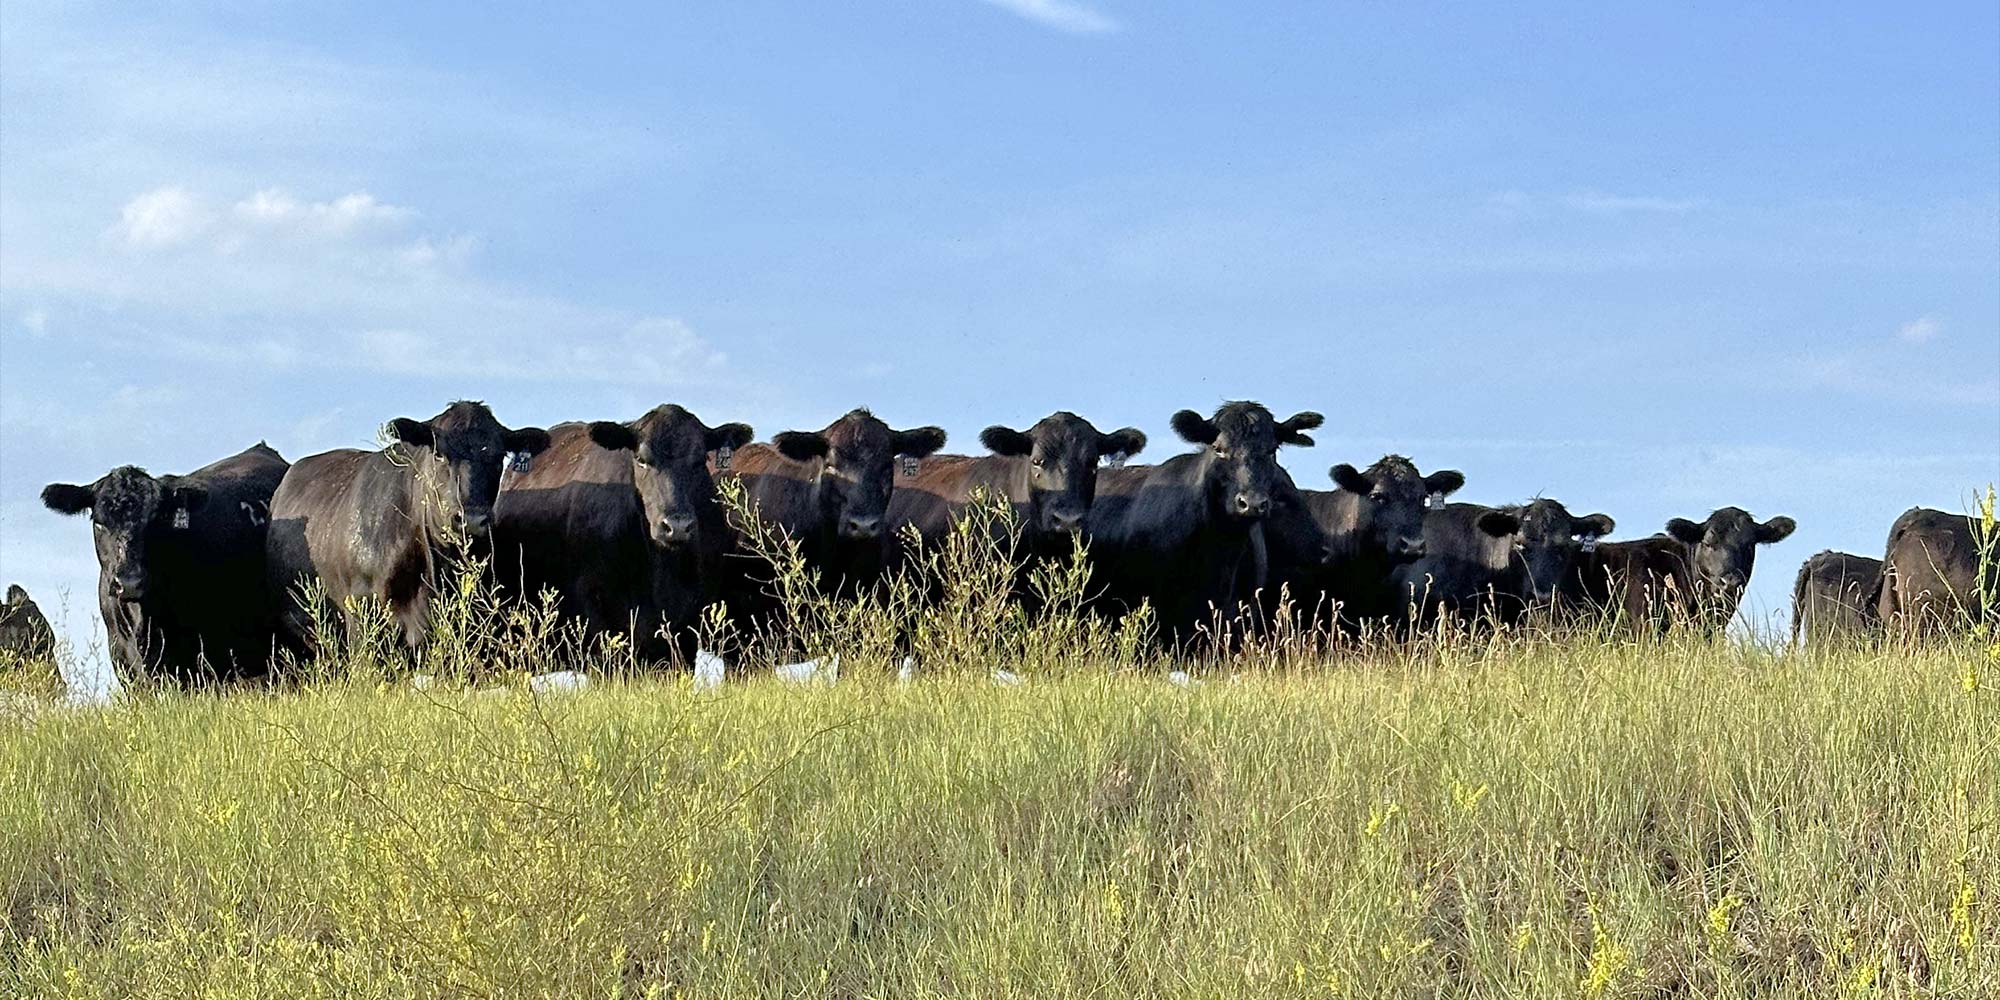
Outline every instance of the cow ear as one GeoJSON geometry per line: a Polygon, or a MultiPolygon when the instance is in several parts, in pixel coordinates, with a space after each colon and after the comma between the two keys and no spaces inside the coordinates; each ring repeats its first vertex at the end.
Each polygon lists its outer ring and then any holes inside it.
{"type": "Polygon", "coordinates": [[[1456,470],[1440,470],[1425,477],[1424,481],[1427,494],[1443,498],[1463,487],[1465,480],[1464,474],[1456,470]]]}
{"type": "Polygon", "coordinates": [[[895,454],[915,458],[924,458],[936,452],[945,445],[947,438],[946,432],[941,428],[934,426],[925,426],[917,428],[895,432],[893,436],[893,449],[895,454]]]}
{"type": "Polygon", "coordinates": [[[209,490],[204,484],[175,477],[168,477],[162,483],[169,507],[189,511],[198,511],[209,501],[209,490]]]}
{"type": "Polygon", "coordinates": [[[1212,444],[1219,435],[1219,431],[1213,422],[1190,409],[1184,409],[1172,415],[1171,424],[1176,433],[1184,440],[1193,444],[1203,445],[1212,444]]]}
{"type": "Polygon", "coordinates": [[[1030,436],[1022,432],[1000,425],[992,425],[983,430],[980,435],[980,442],[994,454],[1006,457],[1020,457],[1030,455],[1033,449],[1033,441],[1030,436]]]}
{"type": "Polygon", "coordinates": [[[28,601],[28,595],[24,588],[18,584],[10,584],[6,594],[6,603],[10,606],[22,606],[28,601]]]}
{"type": "Polygon", "coordinates": [[[1704,525],[1682,518],[1673,518],[1666,524],[1666,533],[1671,537],[1686,544],[1699,544],[1705,535],[1705,529],[1704,525]]]}
{"type": "Polygon", "coordinates": [[[1508,537],[1519,531],[1521,524],[1519,517],[1497,510],[1484,513],[1476,520],[1476,526],[1481,532],[1496,538],[1508,537]]]}
{"type": "Polygon", "coordinates": [[[41,498],[45,506],[51,510],[68,515],[74,515],[92,507],[94,503],[94,490],[90,487],[66,484],[50,484],[41,492],[41,498]]]}
{"type": "Polygon", "coordinates": [[[1309,411],[1301,411],[1279,424],[1277,430],[1277,438],[1280,444],[1288,444],[1309,447],[1314,444],[1313,438],[1302,432],[1320,427],[1325,419],[1320,413],[1309,411]]]}
{"type": "Polygon", "coordinates": [[[1775,516],[1760,525],[1757,539],[1760,544],[1769,544],[1781,541],[1791,535],[1796,530],[1796,523],[1792,518],[1784,516],[1775,516]]]}
{"type": "Polygon", "coordinates": [[[506,432],[503,438],[503,446],[508,453],[535,456],[550,447],[551,438],[543,428],[529,427],[506,432]]]}
{"type": "Polygon", "coordinates": [[[1372,489],[1373,483],[1369,478],[1350,464],[1342,463],[1329,468],[1329,475],[1333,482],[1341,488],[1356,494],[1368,494],[1372,489]]]}
{"type": "Polygon", "coordinates": [[[739,449],[751,442],[754,438],[754,431],[749,425],[738,422],[731,422],[709,429],[706,436],[706,446],[709,451],[716,451],[724,448],[739,449]]]}
{"type": "Polygon", "coordinates": [[[600,447],[609,450],[637,451],[638,443],[637,435],[628,424],[610,421],[595,421],[590,424],[588,432],[592,441],[600,447]]]}
{"type": "Polygon", "coordinates": [[[405,444],[415,447],[430,447],[434,445],[434,437],[431,427],[427,423],[400,416],[390,422],[389,429],[396,439],[405,444]]]}
{"type": "Polygon", "coordinates": [[[1575,534],[1587,538],[1601,538],[1615,531],[1615,520],[1609,516],[1601,513],[1595,513],[1576,519],[1573,524],[1575,534]]]}
{"type": "Polygon", "coordinates": [[[816,432],[788,431],[774,436],[771,443],[781,455],[793,461],[803,462],[825,457],[830,452],[830,444],[824,435],[816,432]]]}
{"type": "Polygon", "coordinates": [[[1098,450],[1100,455],[1132,456],[1142,451],[1148,441],[1146,435],[1136,428],[1126,427],[1112,432],[1099,435],[1098,450]]]}

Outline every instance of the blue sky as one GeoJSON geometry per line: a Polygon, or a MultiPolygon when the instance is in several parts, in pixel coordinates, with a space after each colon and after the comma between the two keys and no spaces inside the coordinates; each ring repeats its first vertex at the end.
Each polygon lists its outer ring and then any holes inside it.
{"type": "Polygon", "coordinates": [[[448,5],[175,4],[138,16],[118,5],[6,3],[0,24],[0,568],[88,627],[94,566],[86,526],[40,510],[36,490],[128,462],[181,472],[265,437],[290,457],[368,441],[379,422],[477,396],[511,424],[634,415],[663,400],[770,432],[812,426],[865,402],[896,424],[941,423],[963,451],[988,422],[1027,424],[1057,407],[1150,431],[1155,459],[1176,451],[1167,416],[1242,396],[1329,416],[1318,447],[1287,456],[1301,483],[1324,487],[1326,466],[1395,450],[1469,475],[1464,498],[1498,503],[1542,493],[1615,516],[1628,536],[1729,503],[1802,525],[1758,565],[1758,609],[1781,605],[1796,563],[1823,546],[1875,552],[1892,517],[1912,503],[1953,507],[2000,473],[2000,24],[1993,4],[1785,7],[1544,4],[1525,14],[1456,5],[1240,5],[1050,0],[882,0],[863,3],[509,7],[467,17],[448,5]]]}

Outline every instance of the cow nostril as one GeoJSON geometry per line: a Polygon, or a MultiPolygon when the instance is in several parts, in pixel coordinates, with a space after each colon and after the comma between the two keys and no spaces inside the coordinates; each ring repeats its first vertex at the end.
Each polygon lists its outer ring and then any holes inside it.
{"type": "Polygon", "coordinates": [[[845,525],[847,533],[857,538],[870,538],[875,537],[880,533],[881,517],[869,517],[850,517],[846,519],[845,525]]]}

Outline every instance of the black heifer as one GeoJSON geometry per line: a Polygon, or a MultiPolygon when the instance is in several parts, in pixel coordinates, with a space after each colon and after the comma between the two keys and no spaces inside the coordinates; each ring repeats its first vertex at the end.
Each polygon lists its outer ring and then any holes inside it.
{"type": "Polygon", "coordinates": [[[729,543],[728,529],[708,463],[711,451],[744,447],[754,435],[750,426],[734,422],[711,428],[679,405],[663,405],[630,422],[563,423],[550,430],[551,447],[523,472],[509,472],[501,492],[496,532],[497,562],[504,585],[519,585],[530,598],[548,588],[558,593],[564,613],[579,617],[594,634],[627,634],[641,659],[672,659],[691,666],[696,649],[692,630],[703,608],[720,598],[721,558],[729,543]]]}
{"type": "Polygon", "coordinates": [[[1322,424],[1321,414],[1304,411],[1280,422],[1261,403],[1228,402],[1208,419],[1189,409],[1174,414],[1172,425],[1184,440],[1203,447],[1155,466],[1107,469],[1100,475],[1097,500],[1088,518],[1092,557],[1104,607],[1116,614],[1148,601],[1156,612],[1163,636],[1177,645],[1186,645],[1219,616],[1233,620],[1267,583],[1269,556],[1263,523],[1276,505],[1297,503],[1296,491],[1275,458],[1280,445],[1312,445],[1306,432],[1322,424]]]}
{"type": "MultiPolygon", "coordinates": [[[[798,542],[801,557],[828,594],[872,586],[883,570],[884,526],[898,474],[898,459],[921,460],[945,445],[946,433],[935,425],[895,431],[865,409],[855,409],[819,432],[790,431],[776,435],[770,445],[752,444],[735,451],[722,475],[741,482],[746,500],[767,529],[777,529],[798,542]]],[[[745,549],[744,526],[735,525],[737,548],[725,570],[732,612],[758,618],[772,610],[774,598],[767,589],[775,568],[745,549]]]]}
{"type": "Polygon", "coordinates": [[[1402,596],[1393,579],[1394,570],[1425,555],[1424,521],[1431,503],[1463,487],[1464,475],[1452,469],[1423,475],[1408,458],[1388,454],[1364,471],[1343,463],[1328,471],[1338,490],[1301,490],[1298,514],[1289,516],[1274,513],[1269,529],[1272,554],[1272,589],[1283,583],[1296,607],[1312,611],[1316,622],[1337,606],[1341,623],[1351,628],[1365,621],[1398,617],[1404,610],[1402,596]],[[1309,517],[1319,530],[1318,546],[1302,553],[1284,542],[1284,523],[1296,516],[1309,517]]]}
{"type": "Polygon", "coordinates": [[[98,595],[113,670],[128,687],[163,681],[185,685],[262,676],[272,651],[272,606],[264,586],[266,539],[273,496],[289,466],[276,451],[262,443],[183,476],[155,477],[133,466],[118,467],[88,486],[52,484],[41,495],[48,508],[68,515],[90,510],[100,571],[98,595]]]}
{"type": "Polygon", "coordinates": [[[1982,551],[1982,531],[1970,517],[1932,509],[1911,508],[1893,522],[1885,552],[1882,582],[1877,608],[1884,624],[1901,633],[1923,635],[1962,632],[1981,622],[2000,617],[2000,534],[1986,529],[1982,551]]]}
{"type": "Polygon", "coordinates": [[[1792,634],[1794,643],[1803,642],[1814,646],[1852,641],[1871,634],[1879,624],[1877,603],[1883,564],[1881,560],[1827,549],[1810,557],[1800,566],[1793,590],[1792,634]]]}
{"type": "MultiPolygon", "coordinates": [[[[998,425],[985,428],[980,440],[993,454],[977,457],[956,455],[934,456],[912,477],[899,480],[888,506],[888,525],[899,535],[912,526],[927,546],[937,546],[977,491],[983,491],[1011,505],[1020,525],[1022,547],[1030,557],[1065,554],[1092,510],[1101,476],[1116,470],[1099,470],[1100,458],[1134,455],[1145,447],[1146,435],[1130,427],[1107,433],[1098,431],[1088,420],[1061,410],[1037,422],[1025,432],[998,425]]],[[[891,563],[899,566],[912,557],[902,537],[889,539],[891,563]]]]}
{"type": "Polygon", "coordinates": [[[1515,621],[1531,609],[1553,607],[1566,582],[1574,579],[1575,568],[1587,545],[1613,530],[1616,524],[1607,514],[1572,515],[1562,503],[1545,497],[1520,505],[1496,508],[1458,502],[1428,509],[1424,521],[1424,555],[1398,567],[1392,573],[1404,614],[1415,614],[1420,622],[1445,612],[1468,624],[1489,616],[1500,621],[1515,621]]]}
{"type": "Polygon", "coordinates": [[[483,403],[459,400],[428,421],[398,418],[388,426],[396,440],[379,451],[344,449],[309,456],[294,464],[272,498],[267,574],[273,597],[280,602],[279,624],[286,639],[302,647],[311,642],[311,613],[302,603],[304,585],[316,581],[336,610],[350,598],[372,597],[383,600],[398,622],[405,644],[414,650],[426,636],[429,602],[444,578],[457,569],[460,554],[482,551],[489,538],[502,469],[509,455],[535,456],[549,445],[549,435],[538,427],[511,430],[501,425],[483,403]]]}
{"type": "Polygon", "coordinates": [[[1678,517],[1669,521],[1662,536],[1599,545],[1579,567],[1578,582],[1584,602],[1617,613],[1633,628],[1649,623],[1656,631],[1678,624],[1692,625],[1708,631],[1720,631],[1735,614],[1753,570],[1758,546],[1782,541],[1796,529],[1793,519],[1781,516],[1760,523],[1739,507],[1719,508],[1701,523],[1678,517]]]}

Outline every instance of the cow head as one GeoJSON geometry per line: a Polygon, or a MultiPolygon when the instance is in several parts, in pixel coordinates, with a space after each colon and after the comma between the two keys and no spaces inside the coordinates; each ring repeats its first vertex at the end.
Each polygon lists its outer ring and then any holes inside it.
{"type": "Polygon", "coordinates": [[[898,457],[922,459],[943,446],[947,436],[941,428],[930,426],[894,431],[864,408],[857,408],[819,432],[787,431],[772,438],[773,447],[786,457],[799,462],[821,461],[814,485],[820,523],[847,540],[870,541],[879,538],[893,488],[898,457]]]}
{"type": "Polygon", "coordinates": [[[1210,419],[1190,410],[1181,410],[1172,417],[1173,428],[1187,442],[1207,446],[1205,455],[1206,491],[1211,512],[1222,517],[1246,521],[1258,520],[1269,514],[1279,473],[1276,457],[1278,447],[1288,444],[1310,446],[1314,440],[1304,432],[1322,425],[1323,417],[1315,412],[1302,412],[1278,422],[1267,408],[1256,402],[1239,401],[1226,403],[1210,419]]]}
{"type": "Polygon", "coordinates": [[[666,548],[690,547],[698,541],[702,510],[715,503],[716,487],[708,465],[708,454],[722,448],[738,449],[751,441],[755,433],[748,424],[730,423],[711,428],[679,405],[665,404],[630,422],[594,421],[589,428],[590,438],[603,449],[630,452],[634,482],[653,543],[666,548]]]}
{"type": "Polygon", "coordinates": [[[1030,508],[1027,530],[1043,535],[1073,534],[1081,530],[1094,500],[1100,459],[1109,456],[1127,457],[1142,450],[1147,440],[1142,431],[1129,427],[1108,433],[1099,432],[1090,422],[1068,411],[1059,411],[1040,420],[1025,432],[999,425],[990,426],[980,433],[981,443],[998,456],[1027,459],[1030,508]]]}
{"type": "Polygon", "coordinates": [[[1569,579],[1585,546],[1614,530],[1616,521],[1602,513],[1575,517],[1557,500],[1541,498],[1520,506],[1483,513],[1476,523],[1478,529],[1492,537],[1509,539],[1511,546],[1510,562],[1522,574],[1526,587],[1522,597],[1534,604],[1544,604],[1554,599],[1559,588],[1569,579]]]}
{"type": "Polygon", "coordinates": [[[1331,467],[1328,474],[1339,487],[1361,498],[1354,529],[1365,544],[1397,561],[1412,561],[1425,555],[1424,520],[1429,498],[1447,496],[1464,485],[1464,474],[1454,470],[1444,470],[1421,476],[1413,462],[1400,455],[1386,455],[1363,472],[1346,463],[1331,467]]]}
{"type": "Polygon", "coordinates": [[[510,454],[536,455],[548,447],[550,438],[542,428],[509,429],[499,423],[484,402],[458,401],[427,421],[398,417],[388,425],[392,434],[417,460],[417,468],[431,512],[443,516],[448,524],[473,539],[484,538],[489,531],[503,467],[510,454]]]}
{"type": "Polygon", "coordinates": [[[199,511],[208,501],[208,491],[202,484],[175,476],[155,477],[136,467],[124,466],[113,470],[89,486],[50,484],[41,493],[44,504],[50,509],[70,516],[89,509],[103,586],[112,597],[127,602],[142,600],[148,590],[147,547],[154,532],[186,528],[185,512],[199,511]]]}
{"type": "Polygon", "coordinates": [[[1689,547],[1689,560],[1703,595],[1733,609],[1750,579],[1758,545],[1780,542],[1795,530],[1796,523],[1790,517],[1776,516],[1760,524],[1747,512],[1737,507],[1726,507],[1715,511],[1702,523],[1680,518],[1671,519],[1666,526],[1667,534],[1689,547]]]}

